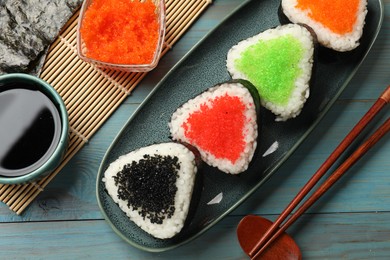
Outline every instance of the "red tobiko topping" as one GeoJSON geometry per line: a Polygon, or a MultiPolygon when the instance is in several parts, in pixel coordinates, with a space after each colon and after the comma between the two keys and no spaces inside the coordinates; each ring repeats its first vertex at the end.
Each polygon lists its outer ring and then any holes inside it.
{"type": "Polygon", "coordinates": [[[158,16],[156,13],[156,5],[150,0],[141,1],[119,0],[94,0],[85,13],[81,29],[81,35],[86,47],[86,56],[100,61],[118,64],[147,64],[152,62],[157,45],[159,36],[159,27],[158,16]]]}
{"type": "Polygon", "coordinates": [[[211,99],[209,104],[203,103],[198,111],[196,111],[189,116],[186,122],[184,122],[182,126],[185,131],[185,135],[189,140],[200,148],[211,153],[217,158],[221,159],[222,158],[230,160],[233,163],[238,160],[245,146],[244,135],[243,130],[246,122],[246,118],[244,114],[245,110],[245,105],[239,97],[226,95],[217,97],[212,100],[211,99]]]}

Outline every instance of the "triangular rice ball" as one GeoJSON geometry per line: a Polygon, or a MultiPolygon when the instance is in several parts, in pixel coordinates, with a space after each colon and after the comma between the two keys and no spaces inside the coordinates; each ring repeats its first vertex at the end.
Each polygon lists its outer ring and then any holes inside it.
{"type": "Polygon", "coordinates": [[[185,103],[173,113],[169,125],[171,133],[173,139],[189,143],[198,149],[204,162],[215,167],[224,172],[234,174],[241,173],[247,169],[256,148],[258,131],[257,123],[257,109],[259,101],[258,95],[255,89],[249,82],[243,81],[238,81],[220,84],[211,88],[185,103]],[[257,97],[253,98],[251,92],[257,97]]]}
{"type": "Polygon", "coordinates": [[[107,191],[110,196],[135,224],[156,238],[164,239],[172,237],[181,231],[184,225],[187,216],[194,187],[196,172],[197,172],[196,157],[193,152],[184,145],[172,142],[152,145],[138,149],[120,157],[117,160],[110,164],[104,175],[104,180],[107,191]]]}
{"type": "Polygon", "coordinates": [[[339,51],[349,51],[354,49],[359,45],[359,41],[362,35],[365,22],[365,18],[367,13],[367,0],[333,0],[329,1],[319,0],[282,0],[281,6],[284,13],[292,22],[306,24],[312,28],[317,35],[319,43],[329,48],[339,51]]]}
{"type": "Polygon", "coordinates": [[[229,51],[227,55],[227,68],[233,79],[245,79],[251,82],[258,90],[261,100],[262,105],[273,112],[277,116],[276,121],[284,121],[299,115],[309,95],[309,85],[312,73],[315,39],[308,27],[294,24],[289,24],[266,30],[252,37],[246,39],[233,46],[229,51]]]}

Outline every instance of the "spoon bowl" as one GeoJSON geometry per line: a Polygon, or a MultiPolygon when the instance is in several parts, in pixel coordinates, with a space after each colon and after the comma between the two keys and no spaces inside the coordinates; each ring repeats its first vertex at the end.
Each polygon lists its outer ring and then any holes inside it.
{"type": "MultiPolygon", "coordinates": [[[[243,250],[248,256],[253,257],[250,253],[257,243],[272,225],[274,223],[266,219],[258,216],[252,215],[248,215],[243,218],[238,225],[237,230],[237,235],[240,245],[243,250]]],[[[265,250],[258,259],[293,260],[302,259],[301,252],[298,246],[295,242],[287,233],[284,233],[280,236],[268,247],[265,250]]]]}

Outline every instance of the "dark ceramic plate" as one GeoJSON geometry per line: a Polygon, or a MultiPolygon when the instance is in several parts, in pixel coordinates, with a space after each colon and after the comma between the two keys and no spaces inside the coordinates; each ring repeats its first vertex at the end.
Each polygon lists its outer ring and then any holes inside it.
{"type": "Polygon", "coordinates": [[[230,79],[225,66],[225,60],[228,50],[239,41],[280,24],[282,20],[278,15],[280,0],[255,0],[245,2],[206,37],[174,67],[158,85],[129,120],[109,148],[101,164],[97,178],[97,198],[104,216],[116,233],[133,246],[149,251],[162,251],[171,249],[188,242],[197,237],[210,228],[239,205],[268,179],[310,133],[341,93],[357,70],[369,51],[379,32],[383,17],[383,4],[381,0],[368,1],[368,12],[361,45],[352,52],[338,53],[324,49],[319,49],[317,66],[313,76],[314,80],[310,96],[301,114],[297,118],[282,122],[275,122],[274,117],[268,111],[263,111],[259,143],[255,156],[248,170],[238,176],[230,176],[210,167],[205,167],[201,172],[203,179],[203,189],[200,195],[198,205],[195,209],[190,221],[176,237],[166,240],[155,239],[133,224],[106,193],[102,179],[105,170],[112,161],[134,149],[158,142],[170,141],[168,125],[171,115],[180,105],[209,87],[230,79]],[[279,148],[271,154],[264,157],[264,153],[274,142],[278,142],[279,148]],[[221,203],[210,205],[206,204],[222,191],[223,197],[221,203]]]}

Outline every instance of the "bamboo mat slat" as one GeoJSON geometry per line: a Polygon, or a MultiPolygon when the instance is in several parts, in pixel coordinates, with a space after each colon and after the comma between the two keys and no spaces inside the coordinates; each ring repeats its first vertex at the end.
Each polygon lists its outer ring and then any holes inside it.
{"type": "MultiPolygon", "coordinates": [[[[84,62],[78,58],[76,46],[76,34],[79,11],[77,11],[64,27],[62,31],[50,47],[40,77],[50,83],[62,97],[67,108],[69,116],[70,129],[68,150],[59,167],[46,177],[33,183],[21,185],[6,185],[0,184],[0,200],[19,216],[28,206],[36,198],[67,163],[88,141],[92,136],[148,73],[129,73],[111,70],[103,70],[84,62]]],[[[173,46],[191,25],[212,2],[211,0],[198,0],[182,1],[166,0],[166,31],[165,44],[162,52],[162,56],[173,46]]]]}

